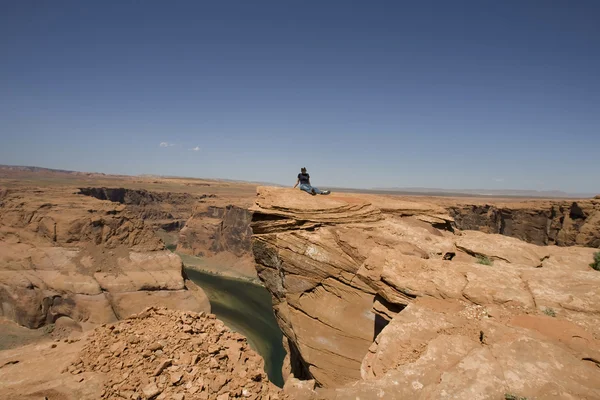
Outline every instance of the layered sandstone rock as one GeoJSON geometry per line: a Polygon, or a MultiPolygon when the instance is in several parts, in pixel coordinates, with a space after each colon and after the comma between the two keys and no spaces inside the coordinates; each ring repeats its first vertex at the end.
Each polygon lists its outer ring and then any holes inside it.
{"type": "MultiPolygon", "coordinates": [[[[248,210],[252,200],[243,198],[221,198],[212,193],[194,194],[182,192],[150,191],[142,189],[95,187],[79,188],[80,194],[124,205],[131,216],[138,221],[142,221],[154,231],[160,231],[160,237],[178,253],[202,258],[204,267],[214,271],[222,270],[226,273],[234,272],[236,276],[257,278],[251,251],[251,238],[252,232],[250,228],[251,214],[248,210]]],[[[194,262],[190,262],[190,267],[194,268],[194,262]]]]}
{"type": "Polygon", "coordinates": [[[196,203],[210,197],[214,197],[214,195],[194,195],[187,193],[159,192],[140,189],[95,187],[87,187],[78,189],[82,195],[90,196],[102,200],[106,200],[126,205],[128,210],[135,215],[136,219],[143,220],[150,224],[155,229],[161,228],[167,231],[175,231],[181,229],[190,215],[192,210],[196,203]]]}
{"type": "Polygon", "coordinates": [[[452,205],[448,207],[450,213],[454,218],[459,229],[467,230],[478,230],[488,233],[497,233],[517,238],[532,243],[540,245],[554,244],[560,246],[570,246],[577,245],[600,248],[600,201],[596,200],[558,201],[532,201],[514,202],[503,204],[464,204],[452,205]]]}
{"type": "Polygon", "coordinates": [[[178,251],[198,256],[211,257],[218,253],[227,251],[238,257],[242,257],[248,254],[250,249],[252,232],[250,228],[251,213],[246,209],[230,205],[223,207],[197,205],[192,215],[181,231],[178,246],[178,251]]]}
{"type": "Polygon", "coordinates": [[[250,225],[252,214],[247,208],[240,207],[233,205],[217,206],[199,202],[194,208],[191,216],[180,231],[178,237],[177,251],[181,253],[201,257],[207,262],[233,268],[242,274],[251,277],[257,277],[251,252],[251,240],[252,232],[250,225]]]}
{"type": "Polygon", "coordinates": [[[197,311],[209,310],[208,299],[200,289],[195,288],[183,279],[181,258],[164,250],[164,245],[145,224],[121,204],[78,195],[63,189],[24,189],[10,192],[2,200],[0,208],[0,314],[32,329],[53,322],[61,316],[67,316],[77,321],[95,324],[113,321],[139,311],[149,305],[165,305],[197,311]]]}
{"type": "Polygon", "coordinates": [[[600,397],[599,343],[600,303],[600,274],[588,267],[597,248],[538,246],[505,236],[453,229],[453,218],[438,205],[387,197],[355,195],[310,196],[289,189],[259,188],[253,219],[253,250],[259,275],[273,296],[275,314],[289,345],[291,370],[297,378],[316,380],[320,396],[328,398],[498,398],[505,394],[543,398],[562,398],[567,395],[591,398],[600,397]]]}
{"type": "Polygon", "coordinates": [[[89,244],[102,245],[108,248],[114,248],[118,246],[125,246],[135,251],[151,251],[164,249],[164,245],[145,225],[143,220],[139,219],[123,205],[91,199],[69,192],[67,188],[47,189],[30,188],[9,192],[0,205],[1,231],[5,242],[23,242],[70,247],[89,244]]]}

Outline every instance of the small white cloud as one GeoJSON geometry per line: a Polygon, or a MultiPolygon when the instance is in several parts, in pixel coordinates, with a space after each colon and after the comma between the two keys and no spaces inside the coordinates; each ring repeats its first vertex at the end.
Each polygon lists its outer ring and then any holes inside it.
{"type": "Polygon", "coordinates": [[[494,181],[497,182],[503,182],[506,180],[503,178],[495,178],[494,181]]]}
{"type": "Polygon", "coordinates": [[[175,146],[175,144],[166,142],[161,142],[160,145],[160,147],[170,147],[175,146]]]}
{"type": "Polygon", "coordinates": [[[195,151],[200,151],[200,147],[198,146],[195,147],[188,150],[195,151]]]}

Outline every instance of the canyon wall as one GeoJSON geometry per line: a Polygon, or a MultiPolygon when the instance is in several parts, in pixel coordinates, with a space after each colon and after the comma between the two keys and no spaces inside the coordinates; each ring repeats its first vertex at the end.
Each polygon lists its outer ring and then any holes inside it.
{"type": "Polygon", "coordinates": [[[252,232],[250,226],[252,214],[247,208],[231,205],[215,205],[199,203],[194,207],[192,214],[178,234],[177,251],[183,254],[187,254],[202,258],[203,265],[210,265],[214,271],[224,270],[228,273],[234,272],[234,276],[257,279],[256,272],[251,252],[251,240],[252,232]]]}
{"type": "Polygon", "coordinates": [[[178,251],[198,256],[208,257],[213,256],[221,252],[228,252],[237,257],[244,257],[250,254],[252,232],[250,228],[251,214],[247,209],[231,205],[219,207],[199,204],[195,207],[192,214],[179,234],[178,251]]]}
{"type": "Polygon", "coordinates": [[[540,245],[546,245],[571,246],[576,245],[600,248],[600,201],[595,200],[561,201],[530,201],[510,204],[463,204],[448,207],[450,215],[455,219],[456,226],[463,230],[478,230],[488,233],[496,233],[513,237],[532,243],[540,245]]]}
{"type": "MultiPolygon", "coordinates": [[[[563,247],[574,244],[598,247],[598,201],[573,202],[526,202],[520,205],[446,204],[396,197],[353,194],[313,196],[291,189],[259,188],[254,207],[205,194],[195,195],[128,189],[85,188],[78,194],[68,187],[0,189],[0,314],[32,329],[65,317],[90,326],[120,320],[151,305],[194,311],[210,309],[204,292],[185,279],[180,258],[167,250],[154,231],[161,229],[178,237],[178,252],[214,259],[227,255],[235,265],[252,256],[251,265],[271,294],[276,318],[283,332],[288,351],[286,392],[296,398],[348,399],[463,398],[600,398],[600,273],[589,268],[597,247],[563,247]]],[[[177,328],[176,346],[195,328],[190,315],[168,316],[177,328]]],[[[121,340],[113,330],[127,332],[129,322],[108,326],[105,333],[113,347],[121,340]]],[[[0,373],[18,380],[9,356],[0,373]]],[[[225,385],[213,390],[213,381],[225,382],[216,375],[203,387],[212,394],[220,393],[225,385]]],[[[230,372],[224,357],[238,357],[221,347],[217,361],[230,372]]],[[[176,368],[188,361],[188,356],[173,352],[176,368]]],[[[168,392],[180,390],[156,378],[154,383],[168,392]]],[[[191,372],[179,378],[200,385],[191,372]]],[[[145,328],[164,334],[150,319],[145,328]]],[[[69,349],[43,350],[54,357],[69,349]]],[[[24,349],[37,361],[37,349],[24,349]]],[[[138,345],[127,338],[118,345],[138,345]]],[[[73,352],[74,367],[81,368],[73,352]]]]}
{"type": "Polygon", "coordinates": [[[202,290],[184,279],[181,258],[164,249],[164,244],[135,212],[130,211],[126,205],[79,195],[66,188],[43,189],[30,188],[5,192],[0,204],[0,315],[13,320],[29,328],[36,328],[65,316],[82,323],[99,324],[113,321],[139,311],[149,305],[161,305],[197,311],[210,310],[208,300],[202,290]]]}
{"type": "Polygon", "coordinates": [[[138,189],[95,187],[79,188],[80,194],[125,205],[130,212],[135,215],[138,219],[146,221],[149,225],[155,229],[163,229],[167,231],[175,231],[181,229],[189,217],[196,203],[205,199],[214,197],[214,195],[194,195],[186,193],[160,192],[156,192],[138,189]]]}
{"type": "Polygon", "coordinates": [[[288,385],[293,386],[300,380],[314,379],[317,388],[305,387],[307,398],[391,398],[500,398],[506,395],[541,398],[563,398],[568,395],[594,398],[600,396],[600,370],[597,366],[600,355],[600,274],[589,267],[596,248],[539,246],[510,237],[474,231],[460,231],[453,227],[454,219],[442,206],[398,198],[343,194],[313,197],[294,190],[260,187],[253,211],[253,251],[259,276],[272,295],[275,314],[290,350],[288,385]]]}
{"type": "Polygon", "coordinates": [[[192,195],[187,193],[155,192],[144,190],[117,188],[98,188],[90,187],[80,189],[81,194],[126,205],[128,211],[155,231],[159,230],[166,231],[162,238],[172,244],[178,253],[202,258],[204,264],[211,265],[216,271],[220,266],[246,277],[257,278],[251,251],[251,238],[252,232],[250,228],[251,216],[248,202],[237,199],[222,199],[213,194],[192,195]]]}

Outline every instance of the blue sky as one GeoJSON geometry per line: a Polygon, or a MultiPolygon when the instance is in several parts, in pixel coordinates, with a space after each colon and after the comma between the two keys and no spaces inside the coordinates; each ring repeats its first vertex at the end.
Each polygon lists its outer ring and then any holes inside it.
{"type": "Polygon", "coordinates": [[[308,167],[314,184],[353,187],[401,187],[559,189],[574,192],[600,192],[600,2],[594,1],[344,1],[37,1],[21,0],[0,3],[0,163],[112,173],[215,177],[294,184],[300,166],[308,167]]]}

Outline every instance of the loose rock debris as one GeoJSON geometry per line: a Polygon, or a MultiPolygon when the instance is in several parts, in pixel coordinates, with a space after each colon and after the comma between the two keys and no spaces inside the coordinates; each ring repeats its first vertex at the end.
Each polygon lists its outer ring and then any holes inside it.
{"type": "Polygon", "coordinates": [[[101,326],[92,333],[79,358],[63,372],[77,375],[86,372],[101,372],[106,374],[106,385],[100,396],[104,399],[153,399],[206,400],[211,399],[226,400],[235,398],[276,400],[285,398],[281,390],[269,382],[265,372],[263,359],[251,349],[243,336],[231,331],[211,314],[176,311],[152,307],[119,323],[101,326]]]}

